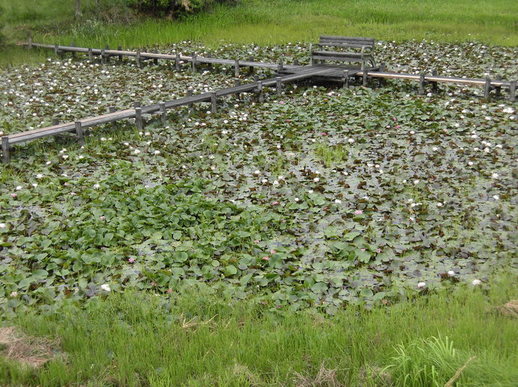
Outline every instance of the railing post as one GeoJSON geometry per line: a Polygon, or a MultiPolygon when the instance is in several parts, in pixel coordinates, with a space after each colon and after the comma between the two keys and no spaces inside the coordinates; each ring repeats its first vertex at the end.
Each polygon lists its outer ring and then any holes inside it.
{"type": "Polygon", "coordinates": [[[2,144],[3,158],[3,162],[5,163],[9,163],[10,159],[10,148],[9,139],[7,136],[3,136],[5,137],[2,137],[2,144]]]}
{"type": "Polygon", "coordinates": [[[362,65],[363,69],[362,67],[362,84],[365,88],[367,86],[368,78],[368,70],[362,65]]]}
{"type": "Polygon", "coordinates": [[[284,65],[282,59],[282,57],[279,61],[278,65],[277,72],[280,73],[284,70],[284,65]]]}
{"type": "Polygon", "coordinates": [[[350,82],[349,70],[344,70],[343,83],[343,87],[345,88],[349,88],[350,86],[349,82],[350,82]]]}
{"type": "Polygon", "coordinates": [[[81,146],[85,144],[84,138],[84,134],[82,126],[82,124],[80,121],[76,121],[75,124],[75,129],[76,135],[81,146]]]}
{"type": "Polygon", "coordinates": [[[258,100],[260,103],[264,102],[263,85],[261,81],[259,81],[258,80],[257,85],[258,100]]]}
{"type": "Polygon", "coordinates": [[[144,126],[142,114],[142,108],[140,107],[135,107],[135,123],[138,130],[141,131],[143,130],[144,126]]]}
{"type": "Polygon", "coordinates": [[[176,53],[175,62],[175,67],[176,71],[180,71],[180,54],[178,53],[176,53]]]}
{"type": "MultiPolygon", "coordinates": [[[[254,66],[250,66],[249,68],[249,72],[250,74],[254,74],[255,70],[254,66]]],[[[251,62],[254,62],[254,57],[252,56],[250,56],[248,60],[251,62]]]]}
{"type": "MultiPolygon", "coordinates": [[[[122,62],[123,60],[123,55],[121,54],[119,54],[118,58],[119,62],[122,62]]],[[[122,46],[119,45],[117,49],[119,50],[117,51],[122,51],[122,46]]]]}
{"type": "Polygon", "coordinates": [[[33,45],[32,34],[29,34],[28,41],[28,46],[27,44],[28,49],[32,49],[33,47],[33,45]]]}
{"type": "Polygon", "coordinates": [[[491,79],[487,76],[485,80],[484,89],[484,97],[485,99],[489,99],[490,97],[491,83],[491,79]]]}
{"type": "Polygon", "coordinates": [[[419,83],[419,93],[420,95],[424,95],[425,93],[425,74],[423,73],[420,74],[419,83]]]}
{"type": "MultiPolygon", "coordinates": [[[[500,97],[501,95],[501,86],[495,86],[495,93],[497,97],[500,97]]],[[[497,76],[496,75],[495,80],[500,81],[502,80],[502,77],[501,76],[497,76]]]]}
{"type": "Polygon", "coordinates": [[[93,52],[92,48],[88,48],[88,55],[89,61],[93,61],[93,52]]]}
{"type": "Polygon", "coordinates": [[[515,79],[514,81],[510,81],[509,88],[509,101],[514,102],[516,99],[516,86],[517,82],[515,79]]]}
{"type": "MultiPolygon", "coordinates": [[[[434,81],[432,83],[431,81],[432,89],[432,93],[436,94],[439,91],[438,86],[438,82],[434,81]]],[[[432,76],[437,76],[437,70],[433,69],[435,70],[432,70],[432,76]]]]}
{"type": "Polygon", "coordinates": [[[138,68],[142,68],[142,63],[140,50],[138,50],[136,54],[136,58],[137,66],[138,68]]]}
{"type": "Polygon", "coordinates": [[[240,69],[239,60],[235,60],[234,65],[234,75],[236,78],[240,76],[240,69]]]}
{"type": "Polygon", "coordinates": [[[102,49],[101,52],[101,60],[102,64],[106,64],[107,60],[106,59],[105,53],[105,49],[102,49]]]}
{"type": "Polygon", "coordinates": [[[166,125],[167,121],[167,112],[165,102],[160,102],[159,104],[160,108],[160,112],[162,124],[165,125],[166,125]]]}
{"type": "Polygon", "coordinates": [[[216,92],[211,92],[211,111],[213,114],[217,113],[217,97],[216,92]]]}
{"type": "Polygon", "coordinates": [[[276,88],[277,94],[279,97],[282,93],[282,78],[280,77],[276,77],[276,88]]]}
{"type": "MultiPolygon", "coordinates": [[[[190,88],[188,88],[187,93],[187,97],[191,97],[193,94],[193,90],[190,88]]],[[[189,103],[188,106],[188,113],[190,114],[192,111],[193,103],[189,103]]]]}
{"type": "Polygon", "coordinates": [[[197,58],[196,54],[193,54],[192,59],[192,71],[193,73],[196,72],[196,56],[197,58]]]}

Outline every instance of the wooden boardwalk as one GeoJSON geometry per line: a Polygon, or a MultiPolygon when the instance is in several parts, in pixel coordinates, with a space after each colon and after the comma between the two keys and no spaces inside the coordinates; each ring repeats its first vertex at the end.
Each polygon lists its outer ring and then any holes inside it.
{"type": "Polygon", "coordinates": [[[234,67],[234,75],[239,76],[241,67],[270,69],[278,72],[276,77],[196,95],[191,95],[173,100],[145,106],[138,106],[93,117],[84,118],[80,120],[8,135],[2,136],[2,161],[10,162],[11,148],[14,145],[67,132],[75,132],[80,143],[84,143],[84,129],[121,120],[134,119],[137,127],[142,130],[144,123],[143,114],[160,114],[164,123],[167,117],[167,110],[183,106],[190,106],[195,103],[206,102],[210,103],[212,112],[217,112],[217,98],[244,93],[257,93],[261,102],[263,98],[263,88],[268,87],[276,87],[277,95],[281,93],[283,84],[309,79],[339,82],[348,87],[350,78],[361,77],[365,86],[369,78],[418,81],[420,94],[424,94],[426,85],[431,84],[435,88],[438,83],[449,83],[483,87],[485,97],[489,98],[490,90],[496,90],[499,95],[502,88],[508,88],[509,100],[514,101],[516,93],[516,81],[459,78],[435,75],[395,73],[385,71],[384,66],[367,68],[359,68],[342,64],[325,64],[316,62],[308,66],[288,65],[281,63],[264,63],[251,60],[245,61],[182,55],[122,50],[98,49],[42,44],[29,42],[24,44],[30,48],[34,47],[53,50],[57,54],[68,52],[87,54],[90,59],[98,55],[105,64],[113,57],[134,57],[140,67],[145,60],[162,60],[173,61],[178,71],[182,63],[189,63],[194,71],[198,64],[215,64],[234,67]]]}

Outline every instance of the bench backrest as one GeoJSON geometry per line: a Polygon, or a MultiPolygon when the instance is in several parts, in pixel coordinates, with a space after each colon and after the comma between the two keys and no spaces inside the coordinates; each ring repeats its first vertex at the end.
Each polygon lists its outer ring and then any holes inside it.
{"type": "Polygon", "coordinates": [[[331,46],[347,48],[353,48],[374,49],[375,39],[371,38],[359,37],[354,37],[332,36],[320,36],[320,45],[325,46],[331,46]]]}

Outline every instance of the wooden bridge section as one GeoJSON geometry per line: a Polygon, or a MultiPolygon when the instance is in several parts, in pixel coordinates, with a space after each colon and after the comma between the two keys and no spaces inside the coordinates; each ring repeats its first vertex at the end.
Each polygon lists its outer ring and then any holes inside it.
{"type": "Polygon", "coordinates": [[[373,39],[363,38],[322,37],[320,46],[329,46],[335,44],[342,48],[350,46],[361,49],[361,53],[342,53],[322,54],[323,50],[311,53],[320,60],[312,60],[310,66],[290,65],[279,63],[267,63],[251,60],[245,61],[182,55],[122,50],[98,49],[42,44],[29,42],[24,45],[30,48],[35,47],[54,50],[55,54],[70,53],[80,53],[87,54],[89,58],[100,57],[103,63],[107,63],[112,57],[118,57],[120,61],[124,57],[134,57],[139,68],[145,60],[162,60],[173,61],[176,69],[180,70],[182,63],[189,63],[194,72],[199,64],[215,64],[233,67],[235,76],[239,76],[241,67],[270,69],[278,73],[275,77],[233,87],[167,101],[145,106],[137,106],[119,111],[112,111],[106,114],[82,119],[75,122],[65,123],[19,133],[2,136],[3,162],[10,162],[11,147],[14,145],[67,132],[75,133],[80,143],[84,144],[84,129],[121,120],[134,119],[137,127],[142,130],[144,126],[143,114],[159,114],[165,124],[167,117],[167,110],[183,106],[191,106],[195,103],[210,102],[212,112],[217,112],[217,98],[244,93],[257,93],[259,101],[263,101],[263,90],[267,87],[274,87],[280,96],[284,84],[306,80],[315,80],[340,82],[347,88],[351,79],[360,77],[366,86],[369,78],[409,80],[419,82],[419,92],[424,95],[426,83],[435,87],[439,83],[450,83],[484,87],[484,97],[489,98],[490,91],[495,89],[498,95],[503,87],[509,90],[509,100],[514,101],[516,93],[516,81],[458,78],[434,75],[393,73],[385,71],[384,64],[376,68],[370,52],[366,57],[363,45],[373,46],[373,39]],[[323,59],[339,60],[337,64],[324,63],[323,59]],[[361,62],[361,67],[355,67],[345,62],[361,62]],[[368,59],[372,67],[365,66],[368,59]]]}

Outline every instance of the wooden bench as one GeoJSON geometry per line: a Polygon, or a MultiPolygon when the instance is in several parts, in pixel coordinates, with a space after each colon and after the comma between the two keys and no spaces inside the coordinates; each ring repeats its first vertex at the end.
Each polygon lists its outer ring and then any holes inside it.
{"type": "Polygon", "coordinates": [[[375,40],[371,38],[357,37],[327,36],[320,36],[320,42],[311,46],[311,64],[313,65],[329,61],[347,63],[360,63],[362,70],[367,68],[367,62],[373,69],[376,65],[373,55],[375,40]],[[316,50],[312,48],[316,46],[316,50]]]}

